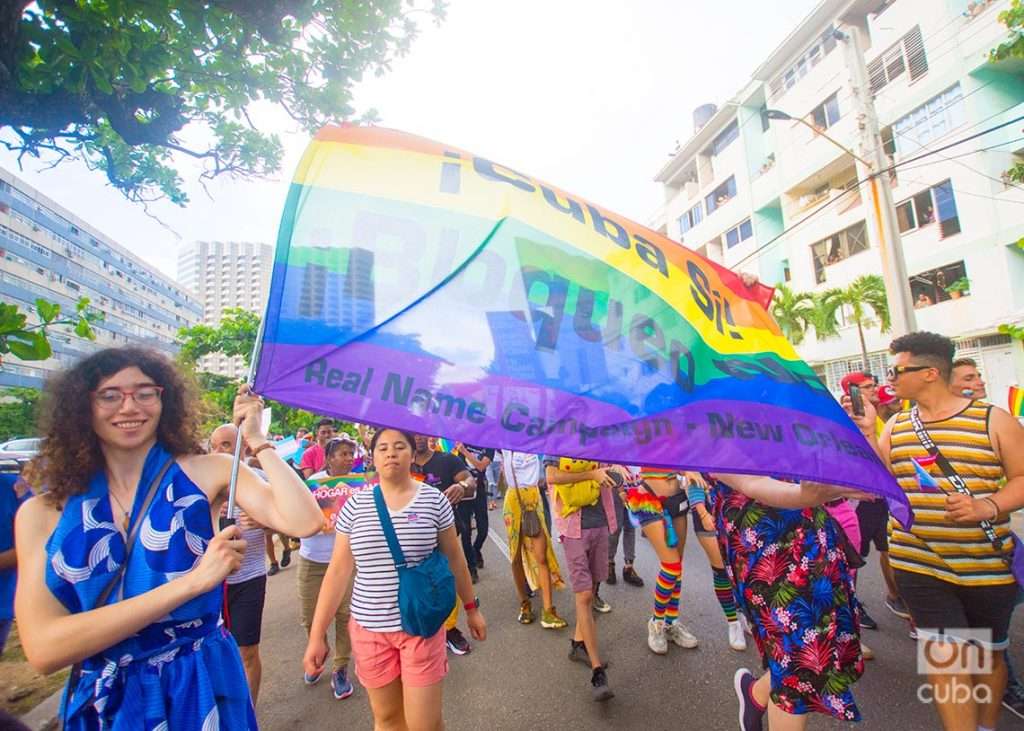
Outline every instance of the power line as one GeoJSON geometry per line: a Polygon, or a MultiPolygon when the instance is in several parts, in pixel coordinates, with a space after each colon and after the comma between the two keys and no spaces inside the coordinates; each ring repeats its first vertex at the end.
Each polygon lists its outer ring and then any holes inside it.
{"type": "MultiPolygon", "coordinates": [[[[922,37],[922,45],[925,45],[926,41],[934,38],[958,21],[962,19],[962,15],[958,14],[954,14],[948,22],[939,28],[927,35],[922,37]]],[[[830,77],[816,87],[812,93],[815,96],[830,86],[834,80],[838,79],[843,72],[840,70],[831,75],[830,77]]],[[[764,87],[768,88],[768,94],[766,94],[765,107],[769,102],[773,102],[781,98],[789,88],[783,89],[781,94],[771,99],[767,98],[770,93],[770,84],[773,79],[781,75],[781,73],[762,82],[764,87]]],[[[743,123],[738,125],[738,130],[741,131],[749,125],[761,121],[761,114],[754,114],[752,117],[743,123]]],[[[948,51],[938,54],[929,54],[928,57],[930,64],[946,55],[950,52],[956,50],[956,45],[948,51]]],[[[933,49],[940,48],[950,40],[959,40],[959,35],[952,35],[936,44],[933,49]]],[[[849,91],[842,96],[837,98],[837,103],[847,101],[853,97],[852,91],[849,91]]],[[[795,146],[799,141],[793,141],[775,151],[777,153],[795,146]]],[[[741,109],[744,105],[730,101],[726,101],[723,106],[734,106],[741,109]]],[[[889,88],[880,91],[876,96],[885,94],[892,90],[892,87],[887,84],[889,88]]],[[[989,82],[970,92],[973,93],[988,85],[993,82],[989,82]]],[[[967,35],[967,38],[973,37],[977,32],[967,35]]],[[[902,44],[902,37],[896,42],[902,44]]],[[[884,51],[877,57],[881,58],[884,53],[884,51]]],[[[848,91],[841,88],[836,91],[848,91]]],[[[962,97],[965,98],[971,94],[969,94],[962,97]]],[[[799,82],[799,79],[794,85],[799,82]]]]}
{"type": "MultiPolygon", "coordinates": [[[[1007,203],[1011,204],[1024,205],[1024,201],[1001,198],[991,195],[964,190],[960,188],[956,188],[950,185],[950,189],[958,195],[980,198],[994,201],[998,203],[1007,203]]],[[[936,186],[937,184],[904,177],[904,182],[920,185],[926,190],[936,186]]],[[[901,202],[901,205],[909,201],[909,197],[907,200],[901,202]]]]}
{"type": "MultiPolygon", "coordinates": [[[[1003,146],[1024,142],[1024,137],[1021,137],[994,145],[951,156],[946,156],[945,160],[952,160],[977,154],[977,153],[991,151],[1003,146]]],[[[902,172],[928,167],[934,164],[934,162],[927,162],[920,165],[917,165],[906,168],[901,168],[902,172]]]]}
{"type": "MultiPolygon", "coordinates": [[[[1024,114],[1015,118],[966,137],[952,142],[934,150],[930,150],[924,154],[901,161],[883,170],[873,173],[869,177],[877,177],[883,173],[890,172],[902,166],[940,153],[946,150],[982,136],[1024,120],[1024,114]]],[[[1010,107],[990,116],[988,119],[1003,113],[1014,107],[1010,107]]]]}
{"type": "MultiPolygon", "coordinates": [[[[999,178],[996,178],[973,167],[956,158],[960,156],[953,157],[945,156],[938,153],[934,153],[944,160],[952,162],[980,176],[992,181],[1020,190],[1024,190],[1024,188],[999,178]]],[[[905,135],[897,133],[901,138],[909,139],[917,144],[920,149],[930,150],[930,148],[905,135]]]]}
{"type": "Polygon", "coordinates": [[[965,138],[954,141],[940,148],[895,164],[880,171],[875,172],[863,179],[858,180],[856,185],[847,189],[806,216],[800,219],[768,241],[738,261],[733,266],[738,267],[812,218],[818,215],[845,197],[850,191],[858,189],[864,183],[893,171],[904,165],[930,157],[943,151],[1024,120],[1024,115],[973,134],[965,138]]]}
{"type": "MultiPolygon", "coordinates": [[[[977,86],[959,98],[947,104],[938,110],[935,110],[934,113],[941,113],[959,103],[964,103],[967,99],[983,90],[994,83],[995,83],[995,78],[983,84],[977,86]]],[[[770,153],[778,159],[781,153],[786,152],[793,148],[806,144],[806,142],[799,139],[794,139],[792,135],[790,141],[786,144],[779,147],[770,153]]],[[[854,97],[852,89],[839,89],[845,92],[842,96],[838,96],[838,91],[836,102],[838,106],[841,102],[844,107],[845,103],[854,97]]],[[[979,121],[972,124],[965,128],[965,131],[976,127],[1003,113],[1013,107],[1010,107],[979,121]]],[[[904,118],[923,105],[919,105],[910,109],[906,114],[902,115],[887,125],[895,133],[895,123],[904,118]]],[[[756,114],[738,127],[738,131],[742,131],[746,126],[755,122],[761,122],[761,114],[756,114]]],[[[825,88],[829,83],[840,75],[840,71],[832,76],[823,84],[816,89],[816,92],[825,88]]],[[[928,37],[933,37],[957,20],[961,16],[957,16],[954,20],[944,26],[928,37]]],[[[874,95],[877,97],[887,93],[894,88],[888,83],[887,88],[874,95]]],[[[931,57],[931,62],[933,62],[948,52],[931,57]]],[[[795,121],[791,127],[800,126],[805,126],[795,121]]],[[[733,106],[741,107],[742,105],[736,104],[733,106]]],[[[951,50],[957,50],[954,46],[951,50]]],[[[808,115],[804,114],[801,118],[808,115]]],[[[924,103],[927,104],[927,99],[924,103]]]]}

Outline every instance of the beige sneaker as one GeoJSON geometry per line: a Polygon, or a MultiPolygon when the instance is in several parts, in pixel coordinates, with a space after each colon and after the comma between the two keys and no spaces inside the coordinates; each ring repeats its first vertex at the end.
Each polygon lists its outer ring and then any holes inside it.
{"type": "Polygon", "coordinates": [[[666,626],[666,634],[670,640],[679,646],[688,649],[696,648],[700,644],[698,640],[686,626],[677,619],[677,620],[666,626]]]}
{"type": "Polygon", "coordinates": [[[668,650],[668,643],[666,635],[666,626],[664,621],[651,618],[648,623],[648,645],[650,650],[655,653],[661,655],[667,654],[668,650]]]}

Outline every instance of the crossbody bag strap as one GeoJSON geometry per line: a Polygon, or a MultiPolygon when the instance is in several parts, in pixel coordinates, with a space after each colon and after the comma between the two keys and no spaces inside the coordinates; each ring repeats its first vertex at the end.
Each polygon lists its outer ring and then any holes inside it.
{"type": "MultiPolygon", "coordinates": [[[[105,605],[108,598],[116,586],[121,585],[131,556],[140,527],[154,499],[164,477],[174,462],[174,458],[170,457],[152,480],[147,489],[143,502],[135,520],[131,525],[125,541],[125,555],[122,564],[111,576],[98,597],[95,608],[99,608],[105,605]]],[[[79,661],[73,665],[68,678],[69,698],[76,686],[81,675],[83,663],[79,661]]]]}
{"type": "Polygon", "coordinates": [[[523,508],[515,467],[514,456],[514,451],[510,451],[510,470],[512,474],[516,499],[520,509],[520,518],[522,518],[523,508]]]}
{"type": "MultiPolygon", "coordinates": [[[[973,498],[973,495],[966,483],[941,452],[928,433],[920,417],[918,408],[916,404],[910,411],[910,417],[913,428],[918,439],[931,456],[935,458],[936,463],[957,492],[973,498]]],[[[998,552],[1004,552],[1004,541],[997,536],[991,522],[987,520],[983,520],[980,525],[987,538],[998,552]]]]}
{"type": "Polygon", "coordinates": [[[374,487],[374,500],[378,516],[396,568],[405,568],[406,564],[405,558],[398,540],[394,527],[384,500],[381,488],[378,485],[374,487]]]}

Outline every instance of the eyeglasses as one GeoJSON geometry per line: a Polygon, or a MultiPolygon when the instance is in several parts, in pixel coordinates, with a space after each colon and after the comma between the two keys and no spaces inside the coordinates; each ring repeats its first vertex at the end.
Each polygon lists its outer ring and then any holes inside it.
{"type": "Polygon", "coordinates": [[[104,409],[113,410],[121,407],[127,397],[131,397],[136,405],[143,407],[153,406],[160,402],[164,388],[156,385],[147,385],[135,389],[107,388],[94,392],[94,398],[98,406],[104,409]]]}
{"type": "Polygon", "coordinates": [[[921,365],[908,365],[906,366],[891,366],[887,368],[887,376],[889,380],[895,380],[904,373],[926,370],[933,368],[933,366],[921,365]]]}

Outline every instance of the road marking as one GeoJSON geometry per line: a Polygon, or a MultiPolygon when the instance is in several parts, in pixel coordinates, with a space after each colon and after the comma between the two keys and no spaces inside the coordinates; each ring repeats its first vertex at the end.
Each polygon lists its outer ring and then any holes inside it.
{"type": "Polygon", "coordinates": [[[511,560],[506,541],[501,538],[495,533],[493,529],[488,529],[489,537],[495,544],[508,561],[512,561],[511,560]]]}

